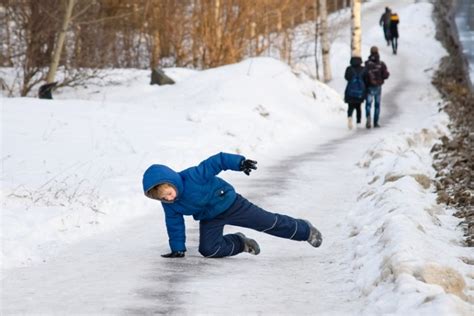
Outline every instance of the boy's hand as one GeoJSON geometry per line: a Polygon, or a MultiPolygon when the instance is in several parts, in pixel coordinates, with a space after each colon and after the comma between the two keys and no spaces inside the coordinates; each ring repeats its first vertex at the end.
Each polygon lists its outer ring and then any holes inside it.
{"type": "Polygon", "coordinates": [[[258,162],[253,160],[247,159],[244,160],[243,159],[240,165],[240,170],[244,172],[246,175],[250,175],[250,173],[252,170],[256,170],[257,168],[256,164],[258,162]]]}
{"type": "Polygon", "coordinates": [[[169,253],[161,255],[161,257],[166,258],[183,258],[185,256],[185,252],[183,251],[173,251],[169,253]]]}

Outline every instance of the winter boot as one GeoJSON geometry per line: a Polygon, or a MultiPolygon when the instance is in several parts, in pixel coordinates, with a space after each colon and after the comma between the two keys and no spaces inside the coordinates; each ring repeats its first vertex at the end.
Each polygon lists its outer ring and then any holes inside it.
{"type": "Polygon", "coordinates": [[[244,248],[243,252],[247,252],[254,255],[258,255],[260,252],[260,248],[257,242],[253,239],[248,238],[242,233],[239,232],[234,235],[237,235],[242,239],[244,244],[244,248]]]}
{"type": "Polygon", "coordinates": [[[372,117],[368,116],[366,118],[366,128],[369,129],[371,128],[371,118],[372,117]]]}
{"type": "Polygon", "coordinates": [[[305,220],[305,221],[308,225],[310,229],[310,233],[307,241],[310,244],[314,247],[318,247],[321,245],[322,241],[322,235],[309,221],[305,220]]]}
{"type": "Polygon", "coordinates": [[[374,128],[379,128],[380,126],[378,123],[378,119],[377,122],[374,118],[374,126],[373,124],[374,128]]]}
{"type": "Polygon", "coordinates": [[[352,117],[348,117],[348,126],[349,130],[352,130],[353,126],[352,117]]]}

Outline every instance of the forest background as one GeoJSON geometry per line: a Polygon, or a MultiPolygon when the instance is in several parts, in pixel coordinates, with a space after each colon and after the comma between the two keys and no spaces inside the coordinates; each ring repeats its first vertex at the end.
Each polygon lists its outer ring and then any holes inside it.
{"type": "MultiPolygon", "coordinates": [[[[290,65],[295,61],[292,55],[296,26],[313,20],[314,26],[307,37],[317,42],[322,34],[320,17],[350,6],[350,0],[261,0],[257,1],[241,0],[86,0],[0,0],[0,67],[14,68],[14,78],[8,82],[0,77],[0,88],[9,96],[25,96],[35,94],[37,85],[46,82],[58,81],[58,87],[84,84],[89,78],[101,76],[101,69],[112,68],[127,68],[152,69],[168,67],[185,67],[197,69],[205,69],[238,62],[246,58],[265,54],[277,57],[290,65]],[[55,79],[56,69],[60,75],[55,79]]],[[[312,53],[317,58],[319,47],[312,53]]],[[[319,80],[319,70],[315,75],[319,80]]]]}

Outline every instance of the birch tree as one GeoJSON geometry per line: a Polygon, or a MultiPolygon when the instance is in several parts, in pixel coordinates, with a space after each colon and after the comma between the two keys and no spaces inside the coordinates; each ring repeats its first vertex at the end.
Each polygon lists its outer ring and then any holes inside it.
{"type": "Polygon", "coordinates": [[[315,71],[316,79],[320,81],[319,70],[318,52],[319,32],[320,34],[319,29],[320,28],[318,16],[318,0],[315,0],[315,1],[313,9],[313,15],[315,26],[314,32],[315,40],[314,49],[315,67],[315,71]]]}
{"type": "Polygon", "coordinates": [[[323,78],[324,82],[329,82],[332,78],[332,74],[330,62],[330,45],[329,36],[328,23],[327,0],[319,0],[319,5],[321,33],[321,42],[323,70],[323,78]]]}
{"type": "Polygon", "coordinates": [[[351,57],[361,57],[361,0],[351,0],[351,57]]]}
{"type": "Polygon", "coordinates": [[[47,83],[51,83],[54,82],[55,77],[60,60],[61,55],[63,48],[67,30],[70,23],[73,9],[74,8],[75,0],[65,0],[66,8],[63,19],[62,27],[61,27],[55,47],[53,57],[49,69],[47,77],[47,83]]]}

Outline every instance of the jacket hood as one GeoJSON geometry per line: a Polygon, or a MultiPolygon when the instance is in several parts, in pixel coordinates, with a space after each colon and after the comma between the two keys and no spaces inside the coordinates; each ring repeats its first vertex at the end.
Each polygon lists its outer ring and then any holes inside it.
{"type": "MultiPolygon", "coordinates": [[[[173,185],[176,189],[177,193],[176,199],[178,199],[180,194],[183,190],[183,183],[180,175],[176,172],[170,168],[164,165],[155,164],[149,167],[145,172],[143,176],[143,189],[144,193],[147,197],[152,198],[149,194],[150,190],[157,185],[161,184],[166,183],[173,185]]],[[[159,200],[165,202],[165,201],[159,200]]]]}
{"type": "Polygon", "coordinates": [[[380,61],[380,57],[378,53],[373,53],[369,56],[369,60],[371,61],[378,62],[380,61]]]}
{"type": "Polygon", "coordinates": [[[354,67],[357,67],[362,65],[362,58],[360,57],[351,57],[350,61],[350,65],[354,67]]]}

